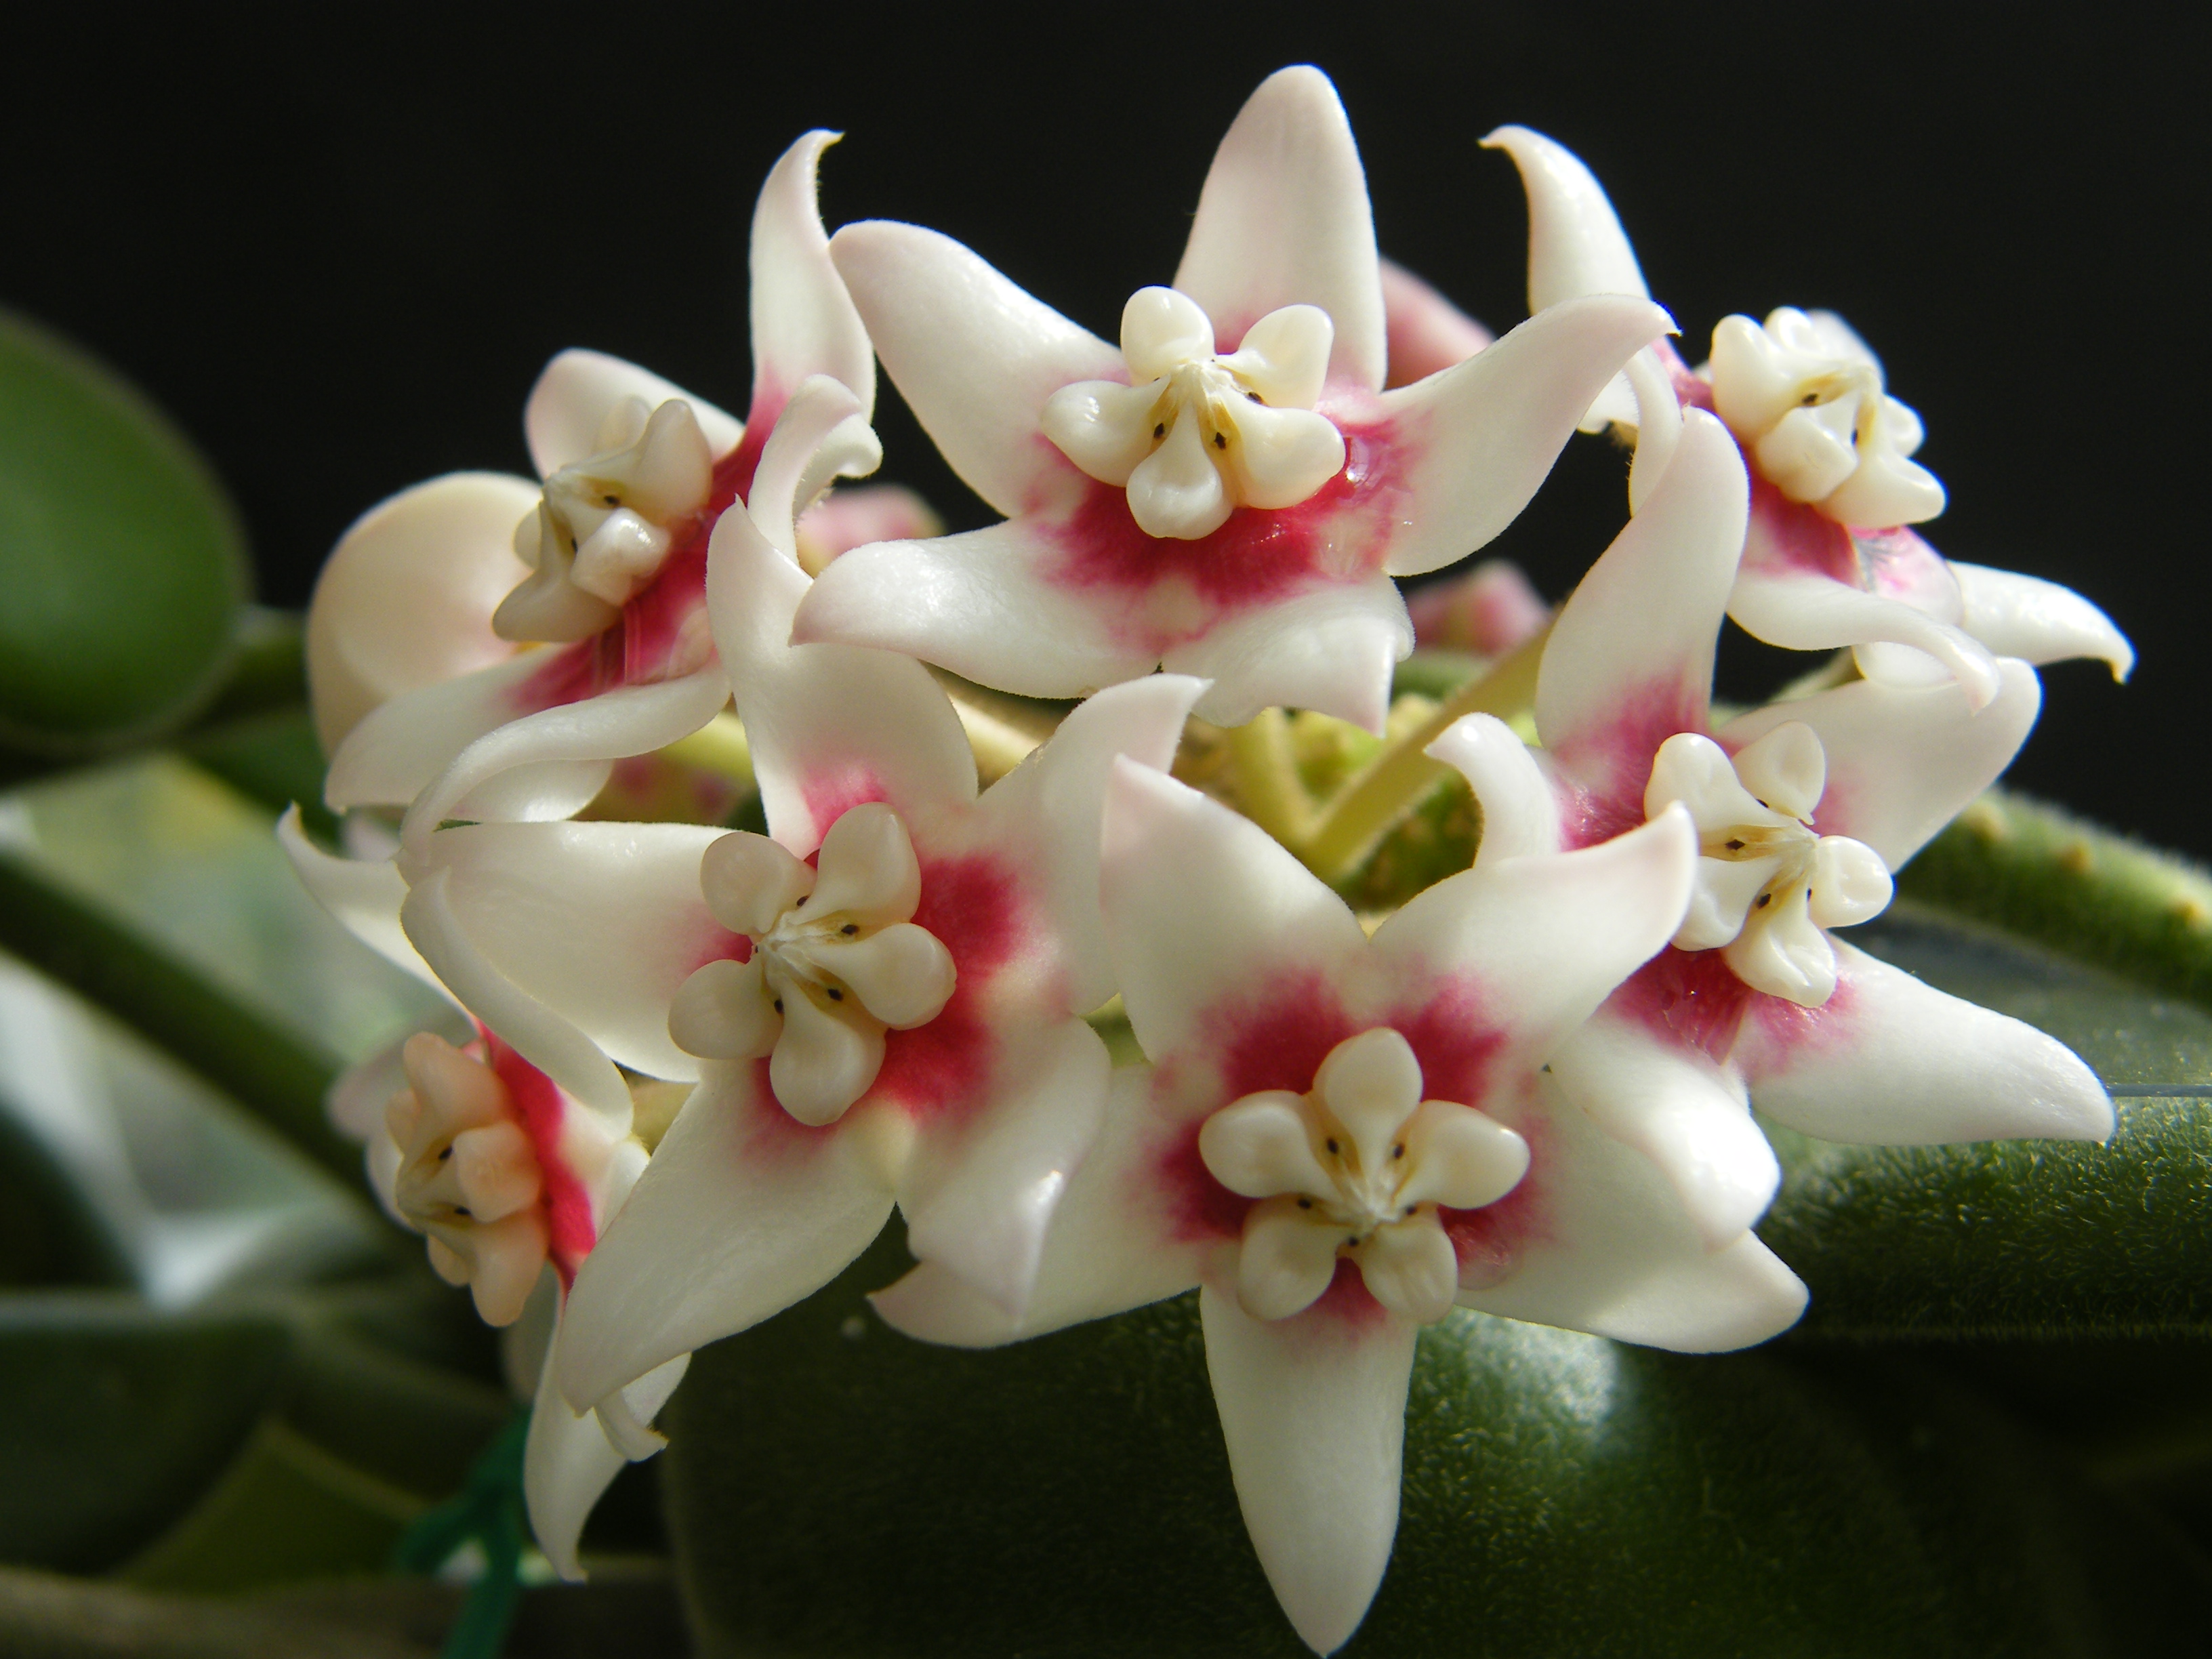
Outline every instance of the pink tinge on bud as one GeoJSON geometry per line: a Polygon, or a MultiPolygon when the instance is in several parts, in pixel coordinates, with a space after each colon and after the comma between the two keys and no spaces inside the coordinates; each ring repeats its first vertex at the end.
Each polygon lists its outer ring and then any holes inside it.
{"type": "Polygon", "coordinates": [[[799,562],[811,574],[817,574],[838,556],[854,548],[882,541],[928,538],[945,534],[943,521],[918,494],[900,485],[872,484],[840,488],[800,514],[796,528],[799,562]]]}
{"type": "Polygon", "coordinates": [[[1507,653],[1538,634],[1549,623],[1553,611],[1516,564],[1506,560],[1486,560],[1462,576],[1424,586],[1408,596],[1407,603],[1419,647],[1454,649],[1492,657],[1507,653]]]}
{"type": "Polygon", "coordinates": [[[1465,313],[1424,280],[1387,259],[1381,263],[1380,275],[1385,312],[1388,367],[1386,389],[1408,385],[1451,367],[1482,350],[1494,341],[1490,331],[1465,313]]]}

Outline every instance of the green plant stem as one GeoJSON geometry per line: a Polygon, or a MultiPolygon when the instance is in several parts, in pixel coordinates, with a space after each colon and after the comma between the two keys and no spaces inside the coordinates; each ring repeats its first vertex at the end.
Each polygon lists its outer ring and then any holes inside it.
{"type": "Polygon", "coordinates": [[[1268,707],[1243,726],[1227,729],[1225,735],[1239,803],[1244,813],[1275,839],[1295,850],[1301,847],[1310,830],[1314,805],[1298,775],[1291,742],[1289,718],[1282,708],[1268,707]]]}
{"type": "Polygon", "coordinates": [[[360,1152],[331,1129],[324,1113],[324,1096],[342,1066],[336,1056],[237,1002],[191,969],[14,851],[0,848],[0,946],[102,1007],[252,1111],[295,1146],[352,1185],[359,1180],[360,1152]]]}
{"type": "Polygon", "coordinates": [[[1899,873],[1899,891],[2002,927],[2204,1006],[2212,1007],[2212,872],[2028,799],[1993,789],[1968,808],[1899,873]]]}
{"type": "Polygon", "coordinates": [[[1325,881],[1337,882],[1356,869],[1394,823],[1420,801],[1449,769],[1422,752],[1456,720],[1472,713],[1487,713],[1506,719],[1531,707],[1547,629],[1522,644],[1484,676],[1468,684],[1444,702],[1419,727],[1392,742],[1339,796],[1324,808],[1302,845],[1293,844],[1308,866],[1325,881]]]}

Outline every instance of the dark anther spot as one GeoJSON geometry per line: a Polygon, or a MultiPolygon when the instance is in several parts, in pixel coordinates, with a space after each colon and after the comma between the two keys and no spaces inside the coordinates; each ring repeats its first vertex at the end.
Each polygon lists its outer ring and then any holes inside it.
{"type": "Polygon", "coordinates": [[[1401,1158],[1405,1156],[1406,1149],[1404,1143],[1399,1143],[1394,1146],[1392,1155],[1394,1158],[1401,1158]]]}
{"type": "Polygon", "coordinates": [[[453,1212],[456,1218],[471,1219],[473,1218],[471,1211],[467,1206],[456,1206],[453,1212]]]}
{"type": "Polygon", "coordinates": [[[775,1012],[781,1014],[784,1011],[783,1000],[781,997],[775,999],[773,1006],[775,1012]]]}
{"type": "Polygon", "coordinates": [[[1357,1236],[1347,1236],[1344,1242],[1346,1247],[1356,1247],[1359,1241],[1357,1236]]]}
{"type": "Polygon", "coordinates": [[[842,989],[832,987],[827,988],[826,994],[831,1001],[842,1001],[845,994],[842,989]]]}
{"type": "Polygon", "coordinates": [[[1156,440],[1164,437],[1167,429],[1165,422],[1156,423],[1153,434],[1156,440]]]}
{"type": "Polygon", "coordinates": [[[1340,1150],[1339,1143],[1334,1138],[1330,1138],[1326,1142],[1326,1149],[1330,1154],[1334,1155],[1338,1153],[1340,1150]]]}
{"type": "Polygon", "coordinates": [[[449,1144],[441,1151],[438,1156],[438,1161],[441,1163],[452,1158],[453,1149],[449,1144]]]}
{"type": "Polygon", "coordinates": [[[844,937],[852,937],[857,935],[859,928],[857,924],[848,923],[842,926],[840,931],[844,937]]]}
{"type": "Polygon", "coordinates": [[[802,896],[794,902],[793,908],[803,908],[807,901],[807,896],[802,896]]]}
{"type": "Polygon", "coordinates": [[[1808,392],[1802,399],[1802,406],[1810,407],[1814,406],[1819,403],[1819,395],[1817,392],[1808,392]]]}
{"type": "Polygon", "coordinates": [[[1301,1197],[1297,1200],[1297,1207],[1303,1210],[1310,1210],[1313,1206],[1313,1201],[1310,1198],[1301,1197]]]}
{"type": "Polygon", "coordinates": [[[1771,893],[1761,893],[1756,901],[1754,908],[1765,908],[1771,902],[1772,896],[1771,893]]]}
{"type": "Polygon", "coordinates": [[[1765,799],[1758,799],[1757,804],[1763,808],[1770,811],[1773,810],[1765,799]]]}
{"type": "Polygon", "coordinates": [[[604,503],[611,507],[615,507],[620,505],[620,499],[618,495],[614,494],[606,494],[603,495],[604,503]]]}
{"type": "Polygon", "coordinates": [[[1217,431],[1214,434],[1213,441],[1215,447],[1220,450],[1225,450],[1227,447],[1227,440],[1225,433],[1221,431],[1217,431]]]}
{"type": "Polygon", "coordinates": [[[1744,841],[1740,838],[1729,840],[1725,845],[1728,851],[1742,851],[1746,844],[1744,841]]]}

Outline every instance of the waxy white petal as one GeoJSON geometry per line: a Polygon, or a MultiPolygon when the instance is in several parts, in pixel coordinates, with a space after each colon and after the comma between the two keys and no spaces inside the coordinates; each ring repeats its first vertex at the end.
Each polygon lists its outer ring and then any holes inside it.
{"type": "Polygon", "coordinates": [[[1384,559],[1387,573],[1402,577],[1438,568],[1489,543],[1530,501],[1593,399],[1636,351],[1673,327],[1666,313],[1649,301],[1621,296],[1597,295],[1568,301],[1529,319],[1487,349],[1449,370],[1382,396],[1380,404],[1412,446],[1407,482],[1423,503],[1419,522],[1400,527],[1384,559]]]}
{"type": "Polygon", "coordinates": [[[990,825],[988,838],[1002,846],[1024,848],[1043,875],[1042,891],[1068,981],[1065,1006],[1069,1013],[1085,1014],[1106,1001],[1115,988],[1099,904],[1099,849],[1104,798],[1112,763],[1118,755],[1163,772],[1171,765],[1188,714],[1205,688],[1201,682],[1178,675],[1159,673],[1111,687],[1073,709],[1046,743],[986,793],[979,804],[978,825],[990,825]]]}
{"type": "Polygon", "coordinates": [[[1632,246],[1607,196],[1587,166],[1563,145],[1525,126],[1499,126],[1481,141],[1483,147],[1504,150],[1520,172],[1528,204],[1529,229],[1528,301],[1532,313],[1586,294],[1623,294],[1647,299],[1650,295],[1632,246]]]}
{"type": "MultiPolygon", "coordinates": [[[[707,597],[717,648],[734,687],[771,833],[796,854],[810,854],[852,798],[880,795],[899,807],[965,805],[975,797],[974,755],[950,703],[920,664],[908,658],[842,645],[791,644],[793,617],[811,583],[797,564],[774,548],[746,514],[730,512],[719,521],[710,543],[707,597]]],[[[865,556],[847,554],[825,572],[826,581],[865,556]]]]}
{"type": "Polygon", "coordinates": [[[1729,743],[1745,743],[1785,721],[1803,723],[1819,736],[1826,756],[1827,779],[1816,823],[1823,831],[1845,835],[1874,848],[1892,870],[1897,869],[2002,774],[2026,738],[2039,708],[2040,690],[2035,673],[2022,662],[1998,661],[1996,695],[1976,712],[1966,689],[1957,681],[1910,687],[1866,679],[1745,715],[1724,726],[1720,735],[1729,743]]]}
{"type": "Polygon", "coordinates": [[[1318,1653],[1330,1653],[1346,1641],[1364,1617],[1388,1565],[1398,1518],[1405,1405],[1418,1326],[1387,1310],[1358,1323],[1316,1312],[1279,1322],[1255,1320],[1210,1285],[1200,1289],[1200,1310],[1211,1378],[1241,1508],[1263,1570],[1299,1637],[1318,1653]]]}
{"type": "Polygon", "coordinates": [[[859,477],[872,472],[882,462],[882,448],[855,394],[841,382],[827,376],[811,376],[799,384],[764,445],[744,508],[763,537],[789,559],[798,560],[797,520],[839,476],[859,477]]]}
{"type": "Polygon", "coordinates": [[[1243,725],[1267,707],[1287,704],[1334,715],[1379,734],[1388,716],[1392,670],[1413,648],[1413,629],[1395,584],[1379,574],[1358,583],[1320,586],[1289,599],[1227,617],[1190,642],[1170,648],[1162,659],[1169,672],[1212,681],[1193,712],[1217,725],[1243,725]]]}
{"type": "Polygon", "coordinates": [[[1215,153],[1173,285],[1201,306],[1224,341],[1238,341],[1260,318],[1291,304],[1313,304],[1327,313],[1335,328],[1328,375],[1371,392],[1382,386],[1386,360],[1384,311],[1371,215],[1362,165],[1342,106],[1327,76],[1310,66],[1296,66],[1271,75],[1248,100],[1215,153]]]}
{"type": "Polygon", "coordinates": [[[1455,768],[1468,781],[1482,811],[1482,831],[1474,861],[1478,868],[1503,858],[1558,852],[1560,844],[1557,796],[1533,753],[1511,729],[1493,715],[1473,714],[1460,719],[1424,751],[1434,759],[1455,768]]]}
{"type": "Polygon", "coordinates": [[[525,1448],[523,1474],[526,1507],[534,1536],[557,1574],[564,1580],[579,1583],[586,1577],[576,1555],[581,1530],[596,1503],[628,1460],[612,1446],[591,1413],[575,1413],[560,1395],[554,1374],[555,1349],[550,1346],[541,1370],[525,1448]]]}
{"type": "Polygon", "coordinates": [[[824,1285],[872,1241],[892,1209],[892,1195],[855,1150],[850,1125],[826,1133],[797,1128],[777,1102],[755,1088],[756,1062],[714,1064],[669,1129],[638,1183],[577,1273],[556,1352],[563,1395],[572,1402],[589,1406],[662,1364],[764,1319],[824,1285]]]}
{"type": "Polygon", "coordinates": [[[505,978],[582,1031],[617,1063],[658,1078],[696,1079],[697,1061],[670,1040],[667,1010],[679,987],[705,959],[722,954],[729,941],[701,896],[699,872],[702,855],[720,837],[714,829],[684,823],[585,823],[457,826],[433,836],[428,855],[445,874],[447,902],[474,950],[505,978]]]}
{"type": "MultiPolygon", "coordinates": [[[[360,806],[409,806],[475,741],[532,711],[530,684],[548,665],[551,647],[520,652],[491,666],[401,694],[367,714],[351,729],[333,756],[325,784],[325,801],[336,811],[360,806]]],[[[589,802],[604,785],[609,768],[604,762],[587,761],[513,771],[477,789],[467,805],[472,816],[497,818],[567,817],[589,802]]]]}
{"type": "Polygon", "coordinates": [[[1650,751],[1613,741],[1624,721],[1661,735],[1701,727],[1709,701],[1715,644],[1742,548],[1749,484],[1734,441],[1712,416],[1692,410],[1668,467],[1646,503],[1589,572],[1559,613],[1544,651],[1535,700],[1535,719],[1547,747],[1583,782],[1640,791],[1650,751]]]}
{"type": "Polygon", "coordinates": [[[1949,564],[1962,592],[1965,630],[1996,655],[2019,658],[2037,665],[2087,656],[2108,663],[2117,680],[2125,681],[2135,663],[2133,647],[2103,611],[2071,589],[2028,575],[1953,561],[1949,564]]]}
{"type": "Polygon", "coordinates": [[[408,885],[392,861],[351,859],[326,854],[307,838],[297,805],[289,808],[276,825],[277,840],[305,887],[323,908],[362,943],[413,976],[448,995],[400,927],[399,915],[408,885]]]}
{"type": "Polygon", "coordinates": [[[1116,1069],[1109,1084],[1109,1101],[1097,1140],[1071,1177],[1049,1219],[1025,1309],[1018,1316],[939,1261],[927,1259],[893,1285],[871,1297],[878,1312],[892,1326],[921,1340],[967,1347],[988,1347],[1147,1304],[1195,1285],[1203,1249],[1183,1239],[1158,1175],[1159,1125],[1149,1100],[1152,1068],[1142,1064],[1116,1069]]]}
{"type": "Polygon", "coordinates": [[[1019,1319],[1027,1312],[1054,1217],[1100,1130],[1107,1102],[1110,1063],[1103,1043],[1084,1021],[1070,1018],[1026,1041],[1001,1063],[993,1095],[953,1137],[928,1137],[921,1141],[899,1198],[908,1222],[908,1247],[920,1260],[937,1264],[987,1299],[1006,1318],[1019,1319]]]}
{"type": "Polygon", "coordinates": [[[827,374],[854,392],[864,418],[873,406],[875,357],[866,331],[831,259],[817,205],[817,174],[822,154],[842,135],[819,130],[807,132],[778,159],[763,185],[752,218],[750,246],[750,324],[755,359],[754,406],[774,406],[811,374],[827,374]]]}
{"type": "MultiPolygon", "coordinates": [[[[1485,147],[1504,150],[1513,161],[1522,178],[1528,209],[1528,307],[1534,313],[1575,297],[1596,294],[1619,294],[1649,298],[1649,291],[1631,245],[1606,194],[1585,164],[1559,143],[1522,125],[1498,127],[1481,141],[1485,147]]],[[[1636,422],[1639,410],[1629,386],[1616,379],[1601,392],[1583,422],[1583,429],[1595,433],[1612,422],[1636,422]]]]}
{"type": "Polygon", "coordinates": [[[1480,963],[1483,986],[1492,993],[1483,1014],[1511,1045],[1497,1069],[1540,1063],[1635,969],[1660,950],[1677,928],[1688,904],[1696,860],[1696,836],[1686,813],[1676,807],[1631,833],[1577,852],[1501,860],[1452,877],[1423,891],[1376,929],[1373,948],[1403,982],[1416,983],[1462,963],[1480,963]]]}
{"type": "Polygon", "coordinates": [[[1463,1287],[1459,1302],[1483,1311],[1682,1352],[1724,1352],[1761,1341],[1793,1324],[1806,1304],[1805,1287],[1752,1233],[1716,1250],[1672,1182],[1651,1160],[1611,1135],[1555,1088],[1541,1084],[1512,1121],[1542,1151],[1522,1187],[1540,1224],[1521,1240],[1502,1277],[1463,1287]]]}
{"type": "MultiPolygon", "coordinates": [[[[1992,653],[1963,630],[1939,621],[1913,605],[1819,574],[1788,568],[1778,561],[1747,555],[1728,602],[1728,615],[1757,639],[1790,649],[1819,650],[1886,641],[1911,647],[1936,658],[1959,681],[1977,708],[1997,693],[1998,679],[1992,653]]],[[[1748,531],[1754,555],[1763,532],[1757,515],[1748,531]]]]}
{"type": "Polygon", "coordinates": [[[800,605],[792,637],[796,642],[835,641],[902,653],[939,665],[972,680],[1023,696],[1071,698],[1147,673],[1158,660],[1152,649],[1124,638],[1091,592],[1053,582],[1042,573],[1060,554],[1033,522],[1015,520],[981,530],[930,540],[884,543],[849,551],[825,570],[800,605]]]}
{"type": "Polygon", "coordinates": [[[526,404],[524,423],[533,464],[543,479],[574,462],[599,453],[601,434],[609,413],[629,398],[639,398],[651,410],[674,398],[689,404],[717,459],[735,449],[744,435],[743,423],[722,410],[659,375],[622,359],[585,349],[571,349],[555,356],[542,373],[526,404]]]}
{"type": "Polygon", "coordinates": [[[1349,909],[1259,826],[1157,771],[1117,759],[1106,795],[1101,881],[1109,945],[1132,1026],[1148,1055],[1167,1055],[1202,1039],[1198,1022],[1214,1006],[1313,971],[1331,979],[1365,945],[1365,936],[1349,909]]]}
{"type": "Polygon", "coordinates": [[[343,533],[318,577],[307,625],[306,665],[318,737],[328,755],[369,712],[398,695],[503,662],[515,648],[490,630],[489,618],[505,594],[528,574],[510,545],[517,520],[537,506],[537,485],[501,473],[452,473],[413,487],[368,510],[343,533]]]}
{"type": "Polygon", "coordinates": [[[514,719],[475,740],[416,799],[402,824],[402,842],[416,858],[426,857],[428,839],[441,823],[454,818],[565,818],[579,806],[562,781],[615,760],[651,752],[701,729],[729,701],[729,685],[719,664],[711,662],[692,673],[671,680],[621,686],[599,695],[514,719]],[[550,780],[551,788],[532,782],[550,780]]]}
{"type": "Polygon", "coordinates": [[[626,1133],[633,1107],[628,1088],[605,1054],[574,1026],[507,978],[477,947],[454,911],[447,892],[450,872],[435,868],[412,884],[400,915],[406,936],[457,1000],[566,1091],[599,1115],[615,1133],[626,1133]]]}
{"type": "MultiPolygon", "coordinates": [[[[1657,347],[1649,347],[1631,357],[1622,380],[1634,395],[1635,443],[1629,478],[1629,497],[1632,514],[1641,512],[1669,463],[1683,428],[1683,410],[1668,368],[1661,360],[1657,347]]],[[[1606,409],[1613,394],[1602,394],[1594,411],[1606,409]]],[[[1607,417],[1617,422],[1621,416],[1613,414],[1607,417]]]]}
{"type": "Polygon", "coordinates": [[[1052,394],[1074,381],[1123,380],[1122,355],[1114,347],[1030,296],[966,247],[933,231],[888,221],[846,225],[830,241],[831,252],[889,374],[952,469],[992,507],[1009,518],[1023,511],[1045,481],[1065,476],[1067,464],[1038,429],[1042,411],[1052,394]]]}
{"type": "Polygon", "coordinates": [[[1830,1141],[1905,1145],[2034,1136],[2103,1141],[2114,1128],[2113,1109],[2103,1086],[2080,1058],[2057,1040],[2019,1021],[1949,996],[1839,940],[1833,943],[1841,978],[1834,998],[1803,1021],[1748,1022],[1733,1052],[1762,1113],[1830,1141]]]}

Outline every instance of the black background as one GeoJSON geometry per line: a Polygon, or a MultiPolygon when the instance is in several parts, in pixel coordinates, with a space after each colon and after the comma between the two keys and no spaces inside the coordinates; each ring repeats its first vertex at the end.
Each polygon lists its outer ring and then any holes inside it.
{"type": "MultiPolygon", "coordinates": [[[[2134,637],[2144,662],[2124,690],[2092,664],[2048,672],[2046,714],[2013,781],[2153,839],[2212,855],[2198,798],[2204,747],[2206,349],[2204,42],[2179,8],[1346,6],[1311,15],[1228,8],[905,11],[882,27],[856,12],[730,5],[355,13],[95,11],[9,21],[0,114],[0,301],[59,325],[144,385],[204,445],[244,507],[267,600],[303,604],[321,556],[353,515],[402,485],[453,467],[526,468],[519,409],[542,362],[571,343],[629,356],[741,413],[749,381],[743,271],[750,200],[773,157],[808,125],[848,132],[823,167],[825,218],[905,217],[960,237],[1057,307],[1109,337],[1129,291],[1170,275],[1212,146],[1254,84],[1284,63],[1316,61],[1335,78],[1364,148],[1382,246],[1501,331],[1522,315],[1523,209],[1510,163],[1475,146],[1493,125],[1520,120],[1569,143],[1604,180],[1694,361],[1720,315],[1787,303],[1837,308],[1883,354],[1893,391],[1921,412],[1952,505],[1929,537],[1953,556],[2040,574],[2087,592],[2134,637]]],[[[1558,597],[1625,518],[1619,456],[1578,439],[1536,506],[1500,543],[1558,597]]],[[[885,389],[886,476],[917,484],[957,526],[986,521],[885,389]]],[[[1728,668],[1749,692],[1750,654],[1732,647],[1728,668]]]]}

